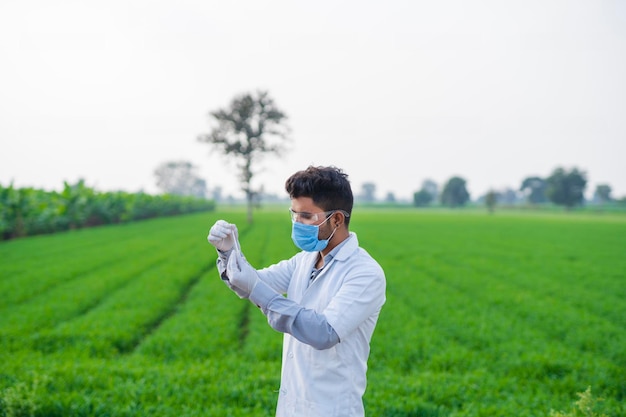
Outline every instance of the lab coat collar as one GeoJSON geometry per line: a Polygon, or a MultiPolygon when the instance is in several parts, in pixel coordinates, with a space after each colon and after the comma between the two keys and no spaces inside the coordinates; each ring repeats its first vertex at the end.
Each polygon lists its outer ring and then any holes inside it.
{"type": "Polygon", "coordinates": [[[345,242],[342,242],[339,250],[335,256],[334,259],[338,261],[344,261],[350,258],[354,252],[358,249],[359,245],[356,233],[352,232],[349,232],[349,235],[345,242]]]}

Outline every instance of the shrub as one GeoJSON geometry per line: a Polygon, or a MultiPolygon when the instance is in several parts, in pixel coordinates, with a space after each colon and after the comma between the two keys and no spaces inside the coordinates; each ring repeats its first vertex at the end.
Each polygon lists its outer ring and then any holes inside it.
{"type": "Polygon", "coordinates": [[[577,417],[581,416],[586,417],[607,417],[606,414],[601,413],[599,414],[594,411],[595,406],[600,400],[593,397],[591,393],[591,387],[588,387],[587,390],[579,394],[578,392],[579,400],[574,402],[574,406],[570,412],[559,412],[552,410],[549,415],[551,417],[577,417]]]}

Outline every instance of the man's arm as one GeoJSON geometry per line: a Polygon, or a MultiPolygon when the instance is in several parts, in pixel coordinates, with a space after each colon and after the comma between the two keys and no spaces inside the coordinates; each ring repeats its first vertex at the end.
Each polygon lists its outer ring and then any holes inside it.
{"type": "Polygon", "coordinates": [[[293,301],[277,293],[262,281],[259,280],[250,295],[249,299],[260,308],[266,316],[271,327],[277,331],[290,334],[298,340],[320,350],[330,348],[340,342],[339,336],[328,322],[323,314],[318,313],[314,310],[305,308],[293,301]]]}
{"type": "Polygon", "coordinates": [[[271,327],[278,331],[290,334],[302,342],[308,344],[317,349],[328,349],[339,342],[339,337],[327,320],[324,315],[310,309],[306,309],[298,304],[275,291],[272,287],[259,278],[259,274],[245,259],[240,253],[233,251],[228,258],[225,270],[223,270],[223,259],[218,259],[218,267],[221,276],[228,286],[242,298],[248,298],[261,309],[266,316],[271,327]]]}

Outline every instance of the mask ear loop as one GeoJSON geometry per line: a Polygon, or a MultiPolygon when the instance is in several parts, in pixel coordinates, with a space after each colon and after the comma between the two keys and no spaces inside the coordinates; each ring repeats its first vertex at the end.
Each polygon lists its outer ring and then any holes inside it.
{"type": "Polygon", "coordinates": [[[330,241],[334,235],[336,231],[339,227],[341,225],[337,225],[334,229],[330,236],[326,239],[325,240],[329,242],[330,242],[330,241]]]}

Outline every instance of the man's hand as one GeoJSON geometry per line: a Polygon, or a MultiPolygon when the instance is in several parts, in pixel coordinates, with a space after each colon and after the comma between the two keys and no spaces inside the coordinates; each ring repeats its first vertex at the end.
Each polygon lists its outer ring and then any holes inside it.
{"type": "Polygon", "coordinates": [[[238,251],[234,251],[229,257],[226,271],[228,279],[231,285],[235,286],[239,291],[235,292],[242,298],[248,298],[259,280],[258,275],[256,271],[238,251]]]}
{"type": "Polygon", "coordinates": [[[209,243],[219,250],[225,252],[229,251],[235,246],[238,239],[238,232],[235,224],[231,224],[223,220],[218,220],[210,229],[207,239],[209,243]]]}

